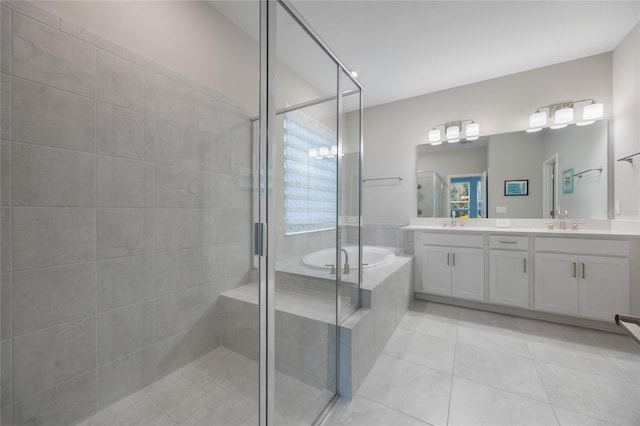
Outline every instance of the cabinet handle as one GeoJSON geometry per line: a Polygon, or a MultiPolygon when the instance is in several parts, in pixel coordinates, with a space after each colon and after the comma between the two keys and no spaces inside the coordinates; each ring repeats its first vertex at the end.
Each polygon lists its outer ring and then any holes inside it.
{"type": "Polygon", "coordinates": [[[450,266],[450,253],[447,253],[447,266],[450,266]]]}
{"type": "Polygon", "coordinates": [[[573,262],[573,276],[571,277],[576,278],[577,276],[577,266],[576,262],[573,262]]]}
{"type": "Polygon", "coordinates": [[[526,275],[527,269],[527,259],[525,258],[523,258],[523,273],[525,273],[526,275]]]}
{"type": "Polygon", "coordinates": [[[453,253],[452,258],[452,265],[455,266],[455,253],[453,253]]]}
{"type": "Polygon", "coordinates": [[[583,279],[586,278],[586,270],[585,263],[581,263],[582,271],[582,277],[583,279]]]}
{"type": "Polygon", "coordinates": [[[504,244],[517,244],[517,241],[512,241],[500,240],[499,243],[504,244]]]}

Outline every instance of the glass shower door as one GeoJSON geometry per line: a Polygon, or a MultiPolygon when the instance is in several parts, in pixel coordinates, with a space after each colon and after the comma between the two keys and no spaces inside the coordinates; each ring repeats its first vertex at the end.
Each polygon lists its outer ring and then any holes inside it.
{"type": "Polygon", "coordinates": [[[285,1],[261,2],[261,103],[260,126],[260,221],[256,224],[257,242],[260,262],[261,424],[312,424],[338,393],[338,321],[341,303],[351,312],[359,303],[360,148],[360,88],[345,73],[341,65],[295,10],[285,1]],[[359,95],[350,99],[352,116],[343,111],[345,97],[340,95],[342,85],[359,95]],[[354,129],[349,138],[348,158],[343,145],[342,127],[348,124],[354,129]],[[340,293],[338,285],[348,275],[351,281],[340,293]]]}

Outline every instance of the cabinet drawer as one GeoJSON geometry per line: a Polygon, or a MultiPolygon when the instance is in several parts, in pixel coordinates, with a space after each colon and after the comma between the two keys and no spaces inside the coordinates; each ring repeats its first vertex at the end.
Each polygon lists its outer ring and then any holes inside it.
{"type": "Polygon", "coordinates": [[[484,248],[484,237],[481,235],[459,234],[455,231],[451,233],[422,233],[420,236],[420,240],[422,244],[433,245],[439,245],[453,247],[461,247],[484,248]]]}
{"type": "Polygon", "coordinates": [[[489,239],[490,248],[504,249],[521,250],[528,250],[528,237],[524,236],[508,236],[510,235],[499,236],[490,236],[489,239]]]}
{"type": "Polygon", "coordinates": [[[629,241],[611,240],[583,239],[571,238],[559,238],[537,237],[535,240],[535,250],[538,251],[579,254],[603,255],[612,256],[629,256],[629,241]]]}

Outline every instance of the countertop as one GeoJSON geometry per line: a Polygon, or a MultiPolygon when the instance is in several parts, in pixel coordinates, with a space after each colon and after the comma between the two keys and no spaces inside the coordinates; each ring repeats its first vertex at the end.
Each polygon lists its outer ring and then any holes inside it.
{"type": "Polygon", "coordinates": [[[416,225],[407,225],[401,229],[411,231],[450,232],[454,232],[470,234],[484,233],[501,234],[519,234],[547,236],[582,237],[613,237],[640,238],[640,234],[634,232],[603,229],[583,229],[575,230],[569,229],[563,230],[557,229],[513,227],[459,226],[416,225]]]}

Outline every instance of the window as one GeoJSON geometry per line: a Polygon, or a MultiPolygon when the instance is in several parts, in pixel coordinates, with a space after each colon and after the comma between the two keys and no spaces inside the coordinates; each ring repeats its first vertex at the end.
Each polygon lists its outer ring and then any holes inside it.
{"type": "Polygon", "coordinates": [[[335,132],[310,116],[299,111],[285,114],[284,121],[284,213],[285,235],[334,229],[336,220],[337,168],[335,132]]]}

